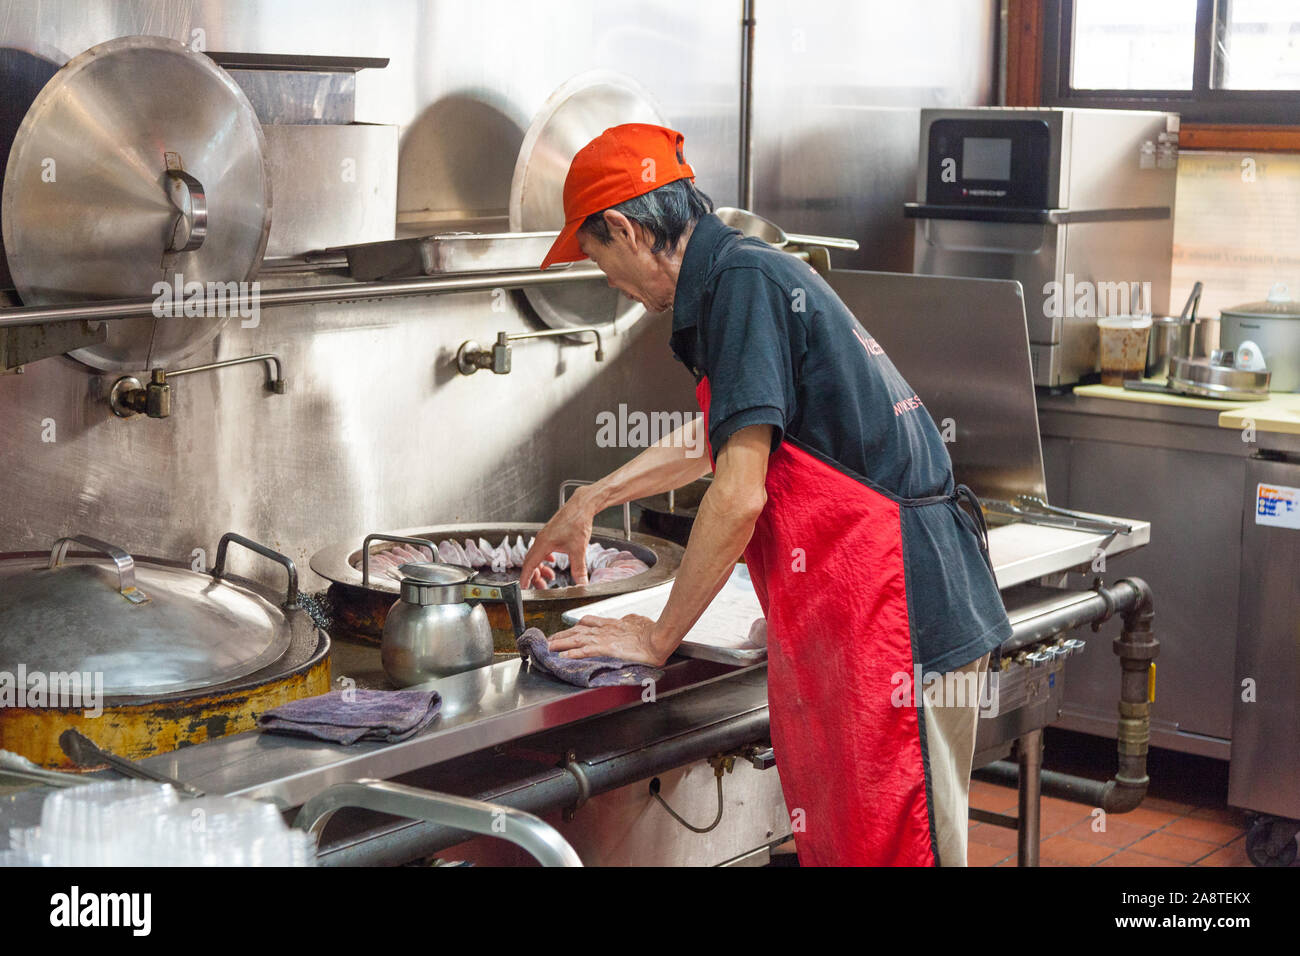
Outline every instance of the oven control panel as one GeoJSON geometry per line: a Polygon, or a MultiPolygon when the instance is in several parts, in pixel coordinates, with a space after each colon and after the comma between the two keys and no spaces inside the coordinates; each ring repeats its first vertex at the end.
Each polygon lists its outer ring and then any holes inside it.
{"type": "Polygon", "coordinates": [[[1048,124],[1040,119],[961,119],[937,119],[930,125],[927,164],[926,200],[928,204],[1040,209],[1047,208],[1049,163],[1051,142],[1048,124]]]}

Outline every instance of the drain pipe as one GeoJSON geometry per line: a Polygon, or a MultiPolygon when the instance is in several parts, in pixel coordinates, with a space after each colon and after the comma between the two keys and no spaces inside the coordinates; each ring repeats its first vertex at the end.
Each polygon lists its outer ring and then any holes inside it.
{"type": "Polygon", "coordinates": [[[747,211],[753,211],[754,196],[752,174],[752,160],[753,138],[752,126],[753,114],[753,63],[755,28],[754,0],[742,0],[742,33],[740,75],[739,151],[738,172],[738,206],[747,211]]]}
{"type": "MultiPolygon", "coordinates": [[[[1117,740],[1118,763],[1116,775],[1107,782],[1047,770],[1041,771],[1041,793],[1100,808],[1109,813],[1123,813],[1135,809],[1145,797],[1149,782],[1146,764],[1150,735],[1150,667],[1159,650],[1159,643],[1152,632],[1153,602],[1150,587],[1140,578],[1127,578],[1108,588],[1100,586],[1095,592],[1105,605],[1105,612],[1093,622],[1094,629],[1119,611],[1124,623],[1122,633],[1113,641],[1113,652],[1119,656],[1122,671],[1117,740]]],[[[976,771],[980,778],[1014,787],[1019,785],[1019,766],[1011,761],[998,761],[976,771]]]]}

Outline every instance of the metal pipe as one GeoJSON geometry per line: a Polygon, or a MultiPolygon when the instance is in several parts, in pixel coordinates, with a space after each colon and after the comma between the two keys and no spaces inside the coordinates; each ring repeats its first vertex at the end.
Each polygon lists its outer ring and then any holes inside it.
{"type": "Polygon", "coordinates": [[[343,807],[355,807],[443,824],[461,830],[504,839],[523,848],[544,866],[582,866],[581,860],[570,844],[552,827],[533,815],[505,806],[378,780],[362,780],[330,787],[304,804],[293,824],[318,839],[332,814],[343,807]]]}
{"type": "Polygon", "coordinates": [[[1018,866],[1037,867],[1039,863],[1040,817],[1040,776],[1043,750],[1042,729],[1037,728],[1020,737],[1017,742],[1020,779],[1023,783],[1018,789],[1018,822],[1017,831],[1018,853],[1018,866]]]}
{"type": "MultiPolygon", "coordinates": [[[[500,288],[523,288],[579,281],[605,280],[605,274],[593,264],[577,264],[562,269],[534,270],[463,276],[439,276],[359,283],[338,283],[320,286],[241,292],[237,295],[220,297],[220,305],[231,314],[247,314],[243,310],[307,304],[373,300],[422,295],[482,291],[500,288]]],[[[103,321],[159,316],[157,298],[111,300],[55,306],[30,306],[0,309],[0,328],[43,325],[53,322],[85,319],[103,321]]],[[[202,300],[203,312],[207,315],[207,296],[202,300]]]]}
{"type": "MultiPolygon", "coordinates": [[[[1120,658],[1121,672],[1120,718],[1117,736],[1117,772],[1111,780],[1099,781],[1051,771],[1041,771],[1041,792],[1102,809],[1108,813],[1123,813],[1136,808],[1145,796],[1149,781],[1146,766],[1150,732],[1149,675],[1151,663],[1158,654],[1159,643],[1152,633],[1153,604],[1150,587],[1142,579],[1130,578],[1096,591],[1096,599],[1041,617],[1061,622],[1072,619],[1075,608],[1103,606],[1093,620],[1097,626],[1118,611],[1124,619],[1124,628],[1113,644],[1113,650],[1120,658]]],[[[981,777],[1011,786],[1019,786],[1024,776],[1020,767],[1008,761],[999,761],[978,770],[981,777]]]]}
{"type": "Polygon", "coordinates": [[[583,333],[592,333],[595,338],[595,355],[596,361],[602,361],[604,357],[602,336],[598,328],[590,326],[513,333],[499,332],[497,339],[498,344],[507,344],[514,341],[572,335],[583,333]]]}
{"type": "MultiPolygon", "coordinates": [[[[737,750],[749,744],[768,739],[768,709],[764,707],[597,764],[569,760],[579,771],[557,768],[499,789],[477,795],[478,799],[539,815],[575,805],[581,800],[723,753],[737,750]]],[[[325,850],[318,858],[321,866],[398,865],[420,859],[467,840],[465,831],[440,824],[421,822],[384,827],[325,850]]]]}
{"type": "Polygon", "coordinates": [[[284,383],[281,372],[282,366],[281,360],[274,354],[267,353],[255,355],[240,357],[182,369],[167,371],[166,374],[169,379],[200,372],[260,361],[265,362],[268,367],[268,378],[267,385],[271,390],[283,393],[284,389],[284,383]]]}
{"type": "Polygon", "coordinates": [[[742,33],[740,77],[739,148],[738,177],[738,205],[745,210],[753,210],[754,195],[752,173],[753,134],[752,130],[753,108],[753,69],[755,26],[755,0],[742,0],[742,33]]]}
{"type": "Polygon", "coordinates": [[[1085,600],[1014,623],[1012,636],[1000,646],[1000,653],[1005,657],[1017,651],[1089,623],[1107,612],[1107,602],[1095,593],[1085,600]]]}

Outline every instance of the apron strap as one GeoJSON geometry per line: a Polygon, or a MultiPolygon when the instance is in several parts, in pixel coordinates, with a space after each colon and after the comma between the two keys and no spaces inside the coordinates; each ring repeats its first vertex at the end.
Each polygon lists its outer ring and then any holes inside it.
{"type": "MultiPolygon", "coordinates": [[[[959,502],[964,499],[973,513],[974,527],[980,542],[981,551],[992,576],[994,572],[988,545],[988,532],[987,525],[980,501],[974,492],[966,484],[958,484],[953,494],[953,499],[958,511],[964,513],[959,502]]],[[[989,670],[996,670],[1000,668],[1001,654],[1001,646],[990,651],[989,670]]]]}
{"type": "Polygon", "coordinates": [[[990,561],[988,543],[988,530],[986,520],[979,499],[970,487],[964,484],[958,484],[952,496],[955,503],[964,500],[969,505],[975,522],[977,535],[980,540],[980,545],[986,559],[990,561]]]}

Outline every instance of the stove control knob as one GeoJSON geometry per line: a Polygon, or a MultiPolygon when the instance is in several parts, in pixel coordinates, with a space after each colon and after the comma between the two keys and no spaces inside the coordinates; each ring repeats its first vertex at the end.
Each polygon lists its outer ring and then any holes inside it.
{"type": "Polygon", "coordinates": [[[1025,660],[1031,668],[1036,668],[1041,667],[1049,663],[1053,660],[1054,656],[1050,649],[1043,649],[1037,651],[1031,652],[1025,655],[1025,660]]]}

